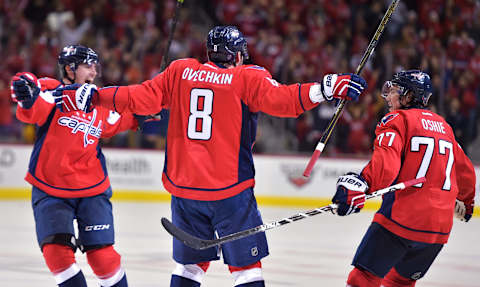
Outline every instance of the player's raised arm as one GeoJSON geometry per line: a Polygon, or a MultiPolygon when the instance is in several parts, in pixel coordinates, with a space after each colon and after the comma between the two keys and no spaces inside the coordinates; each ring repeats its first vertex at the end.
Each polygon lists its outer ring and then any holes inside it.
{"type": "Polygon", "coordinates": [[[246,88],[246,97],[247,105],[254,111],[261,111],[271,115],[283,117],[297,117],[302,113],[313,108],[322,102],[329,101],[335,99],[357,100],[360,95],[367,85],[364,79],[354,74],[331,74],[325,75],[321,83],[300,83],[289,85],[284,85],[273,79],[269,73],[262,68],[257,66],[247,67],[244,71],[247,75],[245,84],[246,88]]]}
{"type": "Polygon", "coordinates": [[[167,69],[150,80],[142,82],[144,83],[125,86],[118,86],[106,87],[98,90],[99,93],[98,102],[93,101],[93,105],[97,104],[120,113],[129,112],[141,115],[147,115],[159,113],[165,105],[168,105],[168,78],[170,77],[171,69],[167,68],[167,69]]]}

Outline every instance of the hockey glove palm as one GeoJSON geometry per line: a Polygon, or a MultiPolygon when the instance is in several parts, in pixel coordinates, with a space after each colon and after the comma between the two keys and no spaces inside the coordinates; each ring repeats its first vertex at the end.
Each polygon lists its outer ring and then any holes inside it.
{"type": "Polygon", "coordinates": [[[38,96],[40,92],[40,84],[37,78],[34,74],[26,72],[21,72],[12,77],[11,84],[11,97],[14,102],[20,102],[23,108],[30,108],[33,104],[38,96]]]}
{"type": "Polygon", "coordinates": [[[54,96],[57,107],[63,112],[77,111],[78,110],[88,113],[92,110],[92,100],[96,97],[98,97],[98,93],[96,85],[86,83],[82,85],[78,84],[69,85],[55,91],[54,96]]]}
{"type": "Polygon", "coordinates": [[[474,207],[474,202],[464,203],[464,202],[457,199],[456,198],[455,209],[455,216],[461,221],[468,222],[472,216],[474,207]]]}
{"type": "Polygon", "coordinates": [[[333,98],[349,100],[357,101],[359,96],[368,85],[364,79],[356,74],[349,73],[347,74],[329,74],[325,75],[321,83],[320,87],[320,91],[314,95],[310,94],[310,98],[312,102],[317,103],[322,101],[320,97],[323,97],[324,100],[329,101],[333,100],[333,98]]]}
{"type": "Polygon", "coordinates": [[[338,205],[337,214],[341,216],[350,215],[350,214],[359,212],[364,207],[365,199],[365,194],[369,187],[363,177],[355,173],[351,172],[339,177],[336,186],[337,190],[332,200],[332,202],[338,205]]]}

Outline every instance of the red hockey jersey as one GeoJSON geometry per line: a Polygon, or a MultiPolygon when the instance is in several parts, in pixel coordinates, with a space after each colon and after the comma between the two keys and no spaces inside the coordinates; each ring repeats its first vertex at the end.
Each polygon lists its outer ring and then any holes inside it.
{"type": "Polygon", "coordinates": [[[183,59],[172,62],[164,72],[141,84],[100,90],[100,100],[102,105],[112,108],[112,103],[117,111],[127,111],[145,115],[158,113],[162,108],[170,109],[165,164],[162,178],[166,190],[178,197],[200,200],[218,200],[233,196],[246,188],[254,186],[254,167],[252,155],[252,147],[255,141],[258,112],[262,111],[271,115],[283,117],[295,117],[317,105],[309,100],[309,91],[311,84],[303,84],[283,85],[276,82],[264,68],[253,65],[244,65],[229,69],[221,68],[211,62],[201,63],[194,59],[183,59]]]}
{"type": "Polygon", "coordinates": [[[370,186],[370,190],[377,190],[388,186],[396,182],[401,182],[415,178],[426,177],[426,182],[409,188],[384,195],[382,205],[373,220],[399,236],[412,240],[430,243],[446,243],[452,227],[455,199],[457,198],[467,203],[473,201],[475,193],[475,172],[471,162],[456,141],[452,129],[442,117],[430,111],[421,109],[396,110],[386,115],[377,126],[372,159],[361,173],[370,186]]]}
{"type": "MultiPolygon", "coordinates": [[[[28,109],[17,106],[16,115],[19,120],[26,123],[37,124],[36,139],[30,161],[26,181],[51,195],[66,198],[73,198],[93,196],[104,192],[110,185],[106,168],[105,159],[99,145],[99,138],[104,137],[110,137],[119,132],[137,127],[137,122],[131,114],[125,114],[121,116],[117,113],[102,107],[98,107],[88,114],[81,111],[62,112],[56,108],[52,95],[40,93],[32,107],[28,109]]],[[[53,90],[61,86],[59,81],[43,77],[40,81],[42,91],[53,90]]]]}

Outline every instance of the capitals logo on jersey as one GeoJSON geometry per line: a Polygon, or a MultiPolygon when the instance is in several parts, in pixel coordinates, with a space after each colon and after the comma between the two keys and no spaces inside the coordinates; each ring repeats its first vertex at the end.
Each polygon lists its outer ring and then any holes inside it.
{"type": "Polygon", "coordinates": [[[96,140],[89,138],[89,135],[97,138],[98,140],[101,136],[102,131],[101,127],[102,123],[101,119],[96,127],[94,125],[97,115],[97,111],[98,110],[94,109],[92,115],[93,116],[88,116],[88,120],[77,115],[72,115],[71,117],[63,116],[58,119],[57,123],[62,126],[64,126],[71,129],[71,133],[74,134],[80,132],[84,134],[83,139],[84,137],[84,147],[86,147],[90,144],[94,144],[96,140]]]}
{"type": "Polygon", "coordinates": [[[386,126],[386,124],[396,118],[399,114],[397,113],[393,114],[389,114],[383,117],[380,121],[377,126],[379,127],[384,126],[386,126]]]}

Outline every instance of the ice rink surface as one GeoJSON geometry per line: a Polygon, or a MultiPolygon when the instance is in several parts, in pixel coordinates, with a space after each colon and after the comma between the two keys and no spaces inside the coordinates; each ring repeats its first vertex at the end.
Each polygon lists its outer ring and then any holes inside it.
{"type": "MultiPolygon", "coordinates": [[[[270,256],[263,260],[263,273],[267,286],[275,287],[292,286],[324,286],[328,287],[345,286],[345,280],[351,268],[350,263],[356,249],[373,216],[373,212],[365,211],[361,213],[343,218],[330,215],[319,215],[267,231],[270,248],[270,256]]],[[[113,202],[115,219],[116,241],[116,249],[122,256],[122,263],[127,273],[129,285],[135,287],[169,286],[170,274],[175,264],[171,258],[171,237],[163,229],[160,223],[161,216],[170,218],[169,203],[148,203],[113,202]]],[[[46,267],[36,242],[32,210],[28,201],[0,201],[0,287],[40,287],[55,286],[54,280],[46,267]]],[[[425,277],[417,283],[417,287],[480,287],[480,217],[475,217],[467,224],[455,220],[454,227],[450,239],[425,277]]],[[[202,286],[216,287],[233,286],[233,281],[226,266],[219,261],[212,264],[205,277],[202,286]]],[[[260,206],[265,223],[290,216],[304,210],[300,209],[265,207],[260,206]]],[[[76,256],[90,286],[98,286],[91,270],[86,263],[85,256],[77,251],[76,256]]]]}

